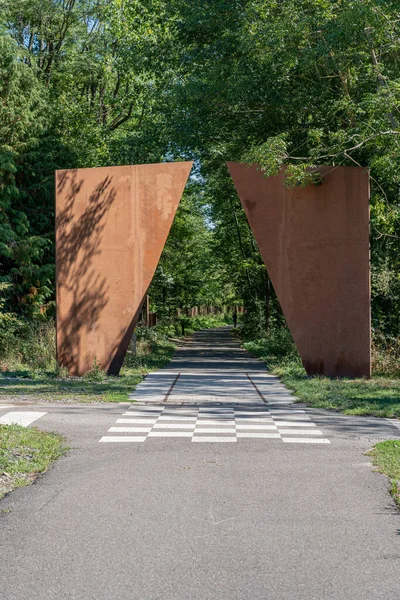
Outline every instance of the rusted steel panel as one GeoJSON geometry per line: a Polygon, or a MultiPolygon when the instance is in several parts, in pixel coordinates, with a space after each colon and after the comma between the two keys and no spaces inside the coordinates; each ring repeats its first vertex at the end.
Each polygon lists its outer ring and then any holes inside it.
{"type": "Polygon", "coordinates": [[[56,258],[57,280],[57,353],[59,362],[68,368],[71,374],[81,375],[91,369],[95,360],[105,370],[113,374],[119,372],[144,300],[165,243],[179,202],[192,166],[192,162],[170,163],[56,171],[56,258]]]}
{"type": "Polygon", "coordinates": [[[366,170],[355,167],[322,167],[318,169],[324,176],[324,183],[303,188],[289,188],[284,186],[284,170],[277,176],[265,177],[256,165],[250,166],[238,163],[228,163],[228,167],[267,268],[287,322],[308,375],[346,376],[351,377],[370,376],[370,278],[369,255],[369,176],[366,170]]]}

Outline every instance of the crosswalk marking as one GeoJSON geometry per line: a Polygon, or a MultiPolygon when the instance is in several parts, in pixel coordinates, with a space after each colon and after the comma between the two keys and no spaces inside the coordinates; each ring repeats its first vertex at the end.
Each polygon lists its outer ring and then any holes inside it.
{"type": "Polygon", "coordinates": [[[253,424],[239,424],[240,423],[236,424],[236,429],[255,430],[276,430],[277,428],[275,424],[253,424]]]}
{"type": "Polygon", "coordinates": [[[320,430],[314,429],[279,429],[281,435],[301,435],[301,436],[305,435],[309,435],[320,436],[324,435],[320,430]]]}
{"type": "Polygon", "coordinates": [[[304,410],[282,410],[279,406],[252,404],[244,406],[237,403],[231,405],[213,405],[209,406],[189,405],[165,405],[149,406],[143,404],[131,406],[122,416],[116,420],[116,425],[110,428],[107,435],[101,438],[100,442],[144,442],[152,438],[187,438],[194,442],[212,442],[229,443],[241,440],[273,440],[278,439],[286,443],[325,444],[330,443],[304,410]]]}
{"type": "Polygon", "coordinates": [[[195,427],[195,422],[191,423],[168,423],[160,422],[162,423],[157,422],[156,424],[155,422],[154,428],[171,429],[194,429],[195,427]]]}
{"type": "Polygon", "coordinates": [[[150,437],[191,437],[193,436],[193,432],[181,431],[169,431],[165,432],[161,431],[152,431],[147,435],[150,437]]]}
{"type": "Polygon", "coordinates": [[[281,437],[280,433],[260,432],[237,432],[237,437],[240,438],[258,438],[281,439],[281,437]]]}
{"type": "Polygon", "coordinates": [[[152,428],[150,427],[126,427],[122,426],[124,427],[112,427],[107,431],[112,432],[124,433],[133,432],[146,433],[150,432],[152,428]]]}
{"type": "Polygon", "coordinates": [[[230,442],[236,442],[237,438],[232,436],[230,437],[224,437],[204,436],[205,437],[199,436],[193,436],[192,441],[193,442],[225,442],[223,443],[230,442]]]}
{"type": "Polygon", "coordinates": [[[179,416],[161,415],[158,420],[159,421],[182,421],[195,422],[197,418],[197,416],[186,416],[184,415],[180,417],[179,416]]]}
{"type": "Polygon", "coordinates": [[[309,439],[301,438],[286,438],[282,437],[283,442],[290,443],[303,443],[324,444],[328,444],[330,443],[328,439],[322,438],[307,438],[309,439]]]}
{"type": "Polygon", "coordinates": [[[117,442],[117,443],[124,442],[144,442],[146,438],[146,436],[104,436],[98,441],[107,443],[110,442],[112,443],[117,442]]]}
{"type": "Polygon", "coordinates": [[[13,412],[10,412],[0,417],[0,424],[6,425],[17,424],[25,427],[30,425],[34,421],[47,414],[46,412],[24,411],[17,411],[13,412]]]}
{"type": "Polygon", "coordinates": [[[314,423],[310,421],[305,422],[299,421],[281,421],[275,420],[276,424],[282,427],[316,427],[315,423],[314,423]]]}
{"type": "Polygon", "coordinates": [[[156,419],[146,419],[140,420],[142,419],[126,418],[121,418],[116,421],[118,423],[123,423],[127,424],[129,423],[133,423],[154,424],[156,421],[156,419]]]}

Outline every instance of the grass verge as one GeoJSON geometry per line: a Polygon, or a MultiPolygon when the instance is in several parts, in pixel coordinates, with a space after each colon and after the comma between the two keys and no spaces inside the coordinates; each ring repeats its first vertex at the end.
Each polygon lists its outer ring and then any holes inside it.
{"type": "Polygon", "coordinates": [[[391,483],[391,493],[398,507],[400,508],[400,440],[388,440],[376,444],[372,450],[367,453],[372,457],[373,464],[377,467],[378,471],[386,475],[389,479],[391,483]]]}
{"type": "Polygon", "coordinates": [[[273,331],[268,338],[261,339],[244,342],[243,346],[254,355],[262,359],[272,373],[280,377],[285,385],[293,391],[298,400],[314,407],[328,409],[336,409],[350,415],[368,415],[391,418],[396,417],[400,418],[400,377],[380,372],[374,373],[371,379],[332,379],[324,377],[307,377],[295,347],[286,329],[273,331]]]}
{"type": "MultiPolygon", "coordinates": [[[[147,373],[165,366],[171,359],[176,347],[174,343],[181,333],[181,321],[174,324],[161,324],[154,328],[138,327],[136,331],[137,340],[135,353],[130,349],[127,354],[119,376],[115,377],[106,375],[96,362],[92,370],[83,377],[69,377],[64,369],[58,367],[55,361],[55,325],[51,322],[29,328],[25,339],[15,337],[14,344],[2,342],[0,334],[0,400],[9,401],[76,403],[105,402],[121,402],[129,400],[127,395],[131,394],[147,373]]],[[[189,335],[197,330],[224,325],[227,319],[224,315],[213,315],[206,317],[184,317],[185,334],[189,335]]]]}
{"type": "Polygon", "coordinates": [[[40,431],[35,428],[28,428],[17,425],[0,425],[0,498],[17,487],[28,485],[33,482],[36,477],[47,470],[51,463],[63,455],[67,450],[64,437],[59,434],[40,431]]]}
{"type": "Polygon", "coordinates": [[[56,402],[65,403],[115,402],[128,401],[128,396],[143,379],[146,374],[164,366],[169,362],[175,349],[175,345],[169,340],[162,338],[151,341],[143,340],[138,346],[137,353],[133,355],[132,350],[128,351],[124,365],[119,376],[108,376],[96,365],[85,377],[70,377],[65,374],[49,371],[37,371],[27,368],[4,372],[0,375],[0,399],[7,400],[56,402]]]}

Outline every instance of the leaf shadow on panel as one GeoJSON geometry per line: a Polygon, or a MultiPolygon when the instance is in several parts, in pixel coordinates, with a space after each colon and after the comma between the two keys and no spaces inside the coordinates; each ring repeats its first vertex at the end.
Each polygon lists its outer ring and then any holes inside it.
{"type": "Polygon", "coordinates": [[[77,201],[84,182],[83,178],[78,178],[78,171],[70,170],[59,173],[57,177],[57,195],[64,198],[63,207],[57,211],[56,222],[56,230],[58,299],[60,306],[58,321],[58,360],[73,374],[78,374],[79,370],[86,370],[93,365],[84,364],[85,356],[79,356],[82,352],[80,344],[82,338],[98,328],[101,313],[108,302],[108,287],[106,278],[98,272],[94,265],[95,258],[101,254],[102,233],[106,224],[105,217],[116,197],[116,191],[113,185],[113,178],[109,176],[104,177],[87,199],[87,204],[82,214],[77,218],[77,201]]]}

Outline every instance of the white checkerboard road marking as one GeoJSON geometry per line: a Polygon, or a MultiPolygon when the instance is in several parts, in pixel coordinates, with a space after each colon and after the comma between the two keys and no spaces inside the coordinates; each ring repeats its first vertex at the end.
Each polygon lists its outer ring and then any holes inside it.
{"type": "Polygon", "coordinates": [[[148,406],[142,404],[130,407],[109,431],[110,435],[103,436],[99,441],[104,443],[143,442],[152,438],[185,438],[194,442],[208,442],[231,443],[244,439],[261,440],[273,440],[278,439],[286,443],[319,444],[326,444],[330,443],[304,410],[275,407],[257,404],[244,406],[244,404],[199,406],[166,405],[148,406]]]}

